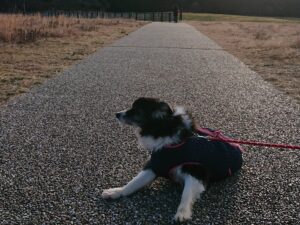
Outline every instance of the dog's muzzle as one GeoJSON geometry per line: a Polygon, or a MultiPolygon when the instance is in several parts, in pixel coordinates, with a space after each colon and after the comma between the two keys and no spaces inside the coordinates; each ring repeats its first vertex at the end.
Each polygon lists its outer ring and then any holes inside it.
{"type": "Polygon", "coordinates": [[[116,117],[119,121],[121,117],[121,113],[116,113],[116,117]]]}
{"type": "Polygon", "coordinates": [[[124,110],[125,111],[121,111],[117,113],[116,114],[116,118],[121,122],[125,122],[124,119],[124,118],[126,115],[126,111],[124,110]]]}

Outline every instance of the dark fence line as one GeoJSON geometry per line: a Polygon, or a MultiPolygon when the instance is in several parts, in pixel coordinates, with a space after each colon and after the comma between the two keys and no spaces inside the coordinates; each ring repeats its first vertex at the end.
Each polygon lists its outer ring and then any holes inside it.
{"type": "Polygon", "coordinates": [[[170,12],[113,12],[93,11],[45,11],[40,13],[42,14],[40,15],[47,16],[56,16],[63,15],[68,17],[85,18],[121,18],[138,20],[149,21],[173,22],[177,22],[182,20],[182,13],[170,12]]]}

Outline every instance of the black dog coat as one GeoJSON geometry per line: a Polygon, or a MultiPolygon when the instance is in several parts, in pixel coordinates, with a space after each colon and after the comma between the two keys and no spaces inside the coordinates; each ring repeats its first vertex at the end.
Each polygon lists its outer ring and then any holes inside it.
{"type": "Polygon", "coordinates": [[[152,169],[157,176],[170,177],[170,173],[172,169],[177,167],[177,166],[189,164],[197,164],[203,166],[209,174],[209,181],[217,181],[230,176],[240,169],[243,161],[242,156],[242,149],[239,145],[226,143],[219,141],[210,140],[200,136],[205,136],[215,131],[208,129],[202,128],[197,131],[198,135],[193,136],[187,139],[183,143],[173,146],[167,146],[151,154],[151,157],[144,167],[144,169],[152,169]]]}

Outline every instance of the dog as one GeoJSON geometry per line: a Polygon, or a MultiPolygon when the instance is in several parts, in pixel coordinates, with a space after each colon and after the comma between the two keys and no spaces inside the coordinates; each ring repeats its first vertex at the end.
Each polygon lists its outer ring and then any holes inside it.
{"type": "Polygon", "coordinates": [[[169,178],[184,185],[181,200],[174,218],[175,221],[181,222],[192,218],[192,207],[195,202],[206,189],[209,183],[223,179],[232,175],[242,167],[242,156],[240,146],[218,141],[210,141],[207,137],[214,130],[206,129],[200,129],[195,128],[194,122],[190,114],[181,107],[176,107],[174,110],[166,103],[157,99],[149,98],[140,98],[135,101],[130,109],[116,113],[116,117],[121,123],[130,125],[137,128],[137,137],[140,146],[149,151],[151,157],[144,167],[142,171],[126,185],[122,187],[107,189],[102,192],[102,198],[107,199],[116,199],[120,197],[127,196],[148,185],[160,176],[169,178]]]}

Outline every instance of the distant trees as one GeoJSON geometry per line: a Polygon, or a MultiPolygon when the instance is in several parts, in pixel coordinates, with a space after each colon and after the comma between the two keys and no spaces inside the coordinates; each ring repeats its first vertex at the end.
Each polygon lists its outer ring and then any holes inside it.
{"type": "Polygon", "coordinates": [[[209,12],[213,13],[236,14],[247,15],[270,16],[281,16],[300,17],[300,0],[109,0],[110,5],[109,10],[114,11],[161,11],[172,10],[175,5],[180,6],[184,11],[193,12],[209,12]]]}
{"type": "Polygon", "coordinates": [[[266,16],[281,16],[300,17],[300,0],[0,0],[0,11],[40,11],[53,9],[56,10],[100,10],[121,12],[124,11],[170,11],[176,6],[180,6],[184,11],[195,12],[205,12],[231,14],[253,15],[266,16]]]}
{"type": "Polygon", "coordinates": [[[179,1],[173,0],[110,0],[110,10],[113,11],[151,11],[168,11],[172,10],[177,3],[179,1]]]}
{"type": "Polygon", "coordinates": [[[109,8],[109,4],[108,1],[110,0],[0,0],[0,11],[38,11],[55,9],[56,10],[105,10],[109,8]]]}
{"type": "Polygon", "coordinates": [[[213,13],[236,14],[247,15],[270,16],[281,16],[300,17],[300,0],[185,0],[184,9],[185,11],[196,12],[209,12],[213,13]]]}

